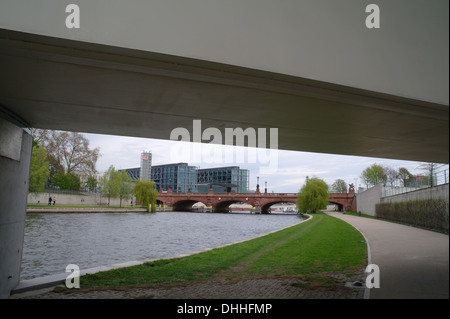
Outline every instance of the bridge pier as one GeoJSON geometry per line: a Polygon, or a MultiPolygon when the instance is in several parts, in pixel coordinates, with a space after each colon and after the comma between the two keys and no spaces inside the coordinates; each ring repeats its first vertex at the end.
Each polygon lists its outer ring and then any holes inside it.
{"type": "Polygon", "coordinates": [[[18,119],[0,109],[0,213],[0,298],[8,298],[12,289],[16,287],[20,279],[20,272],[23,244],[29,176],[32,148],[32,138],[30,130],[24,129],[22,125],[19,126],[18,119]]]}

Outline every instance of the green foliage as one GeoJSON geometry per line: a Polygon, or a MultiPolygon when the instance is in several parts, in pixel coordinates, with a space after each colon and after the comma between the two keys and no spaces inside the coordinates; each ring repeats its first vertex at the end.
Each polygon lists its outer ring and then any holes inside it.
{"type": "Polygon", "coordinates": [[[144,206],[149,210],[149,206],[151,205],[151,211],[154,212],[156,211],[156,202],[158,194],[158,192],[155,188],[155,183],[152,181],[147,181],[143,180],[145,181],[137,181],[133,189],[133,193],[136,198],[137,202],[142,204],[144,206]]]}
{"type": "Polygon", "coordinates": [[[321,209],[325,208],[328,203],[328,197],[329,199],[328,190],[328,186],[323,180],[316,178],[310,178],[312,179],[307,179],[304,185],[301,189],[298,195],[297,203],[298,213],[314,213],[321,209]]]}
{"type": "Polygon", "coordinates": [[[64,190],[80,190],[81,186],[81,182],[79,176],[78,176],[74,174],[65,174],[64,172],[60,172],[55,174],[52,180],[52,186],[57,187],[64,190]]]}
{"type": "Polygon", "coordinates": [[[132,180],[125,171],[120,171],[113,177],[118,181],[116,181],[119,185],[118,196],[119,194],[120,200],[120,208],[122,205],[122,199],[129,199],[132,192],[133,187],[132,180]]]}
{"type": "Polygon", "coordinates": [[[96,189],[97,185],[97,181],[95,177],[91,176],[89,176],[86,182],[86,189],[92,192],[94,192],[96,189]]]}
{"type": "Polygon", "coordinates": [[[361,177],[367,186],[372,185],[376,185],[379,183],[383,183],[385,186],[387,179],[386,169],[382,166],[375,163],[376,164],[373,164],[362,172],[361,177]]]}
{"type": "Polygon", "coordinates": [[[402,185],[406,187],[412,183],[414,179],[414,177],[406,168],[402,167],[400,167],[398,172],[399,178],[402,182],[402,185]]]}
{"type": "Polygon", "coordinates": [[[47,160],[47,155],[44,148],[40,147],[36,141],[33,141],[33,146],[31,162],[30,170],[29,185],[29,192],[38,192],[43,191],[46,183],[47,183],[49,175],[49,170],[48,166],[49,164],[47,160]]]}
{"type": "Polygon", "coordinates": [[[103,192],[108,198],[108,207],[110,203],[110,198],[120,198],[120,207],[122,204],[122,199],[128,199],[132,192],[132,179],[127,175],[125,171],[116,171],[112,164],[102,177],[100,184],[103,192]]]}
{"type": "Polygon", "coordinates": [[[341,179],[338,179],[332,184],[331,188],[331,192],[336,193],[344,193],[347,188],[348,187],[346,182],[345,181],[341,179]]]}

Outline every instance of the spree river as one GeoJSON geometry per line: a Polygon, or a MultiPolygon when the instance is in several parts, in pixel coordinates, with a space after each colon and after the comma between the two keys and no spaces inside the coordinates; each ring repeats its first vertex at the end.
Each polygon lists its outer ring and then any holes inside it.
{"type": "Polygon", "coordinates": [[[152,214],[143,213],[28,213],[26,220],[22,261],[21,280],[25,280],[49,275],[65,273],[67,264],[75,264],[84,269],[136,260],[169,258],[256,237],[302,222],[301,218],[295,215],[223,214],[179,212],[161,212],[152,214]]]}

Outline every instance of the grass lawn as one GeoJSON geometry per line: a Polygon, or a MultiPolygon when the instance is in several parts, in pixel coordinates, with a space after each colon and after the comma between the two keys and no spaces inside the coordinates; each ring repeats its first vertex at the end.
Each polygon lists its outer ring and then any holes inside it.
{"type": "Polygon", "coordinates": [[[185,257],[151,262],[140,265],[82,276],[80,280],[81,288],[139,286],[155,287],[161,285],[167,285],[219,279],[238,279],[293,276],[325,272],[365,269],[367,259],[366,246],[363,236],[351,226],[340,220],[322,213],[313,214],[313,219],[278,232],[241,243],[185,257]]]}

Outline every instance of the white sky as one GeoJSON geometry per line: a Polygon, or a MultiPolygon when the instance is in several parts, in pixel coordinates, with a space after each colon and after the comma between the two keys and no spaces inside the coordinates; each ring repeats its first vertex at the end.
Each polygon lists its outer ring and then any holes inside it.
{"type": "Polygon", "coordinates": [[[213,155],[215,151],[230,152],[243,151],[245,155],[244,161],[225,163],[224,157],[221,163],[208,163],[207,157],[199,157],[199,161],[195,162],[194,152],[198,152],[198,144],[152,139],[107,135],[89,134],[83,133],[89,139],[91,148],[99,147],[101,156],[97,162],[97,170],[104,173],[111,164],[117,169],[140,167],[140,155],[142,151],[152,151],[152,165],[156,165],[183,162],[202,168],[216,167],[237,165],[244,169],[250,169],[250,189],[256,189],[257,176],[259,176],[260,188],[264,189],[266,180],[268,192],[283,193],[298,192],[305,180],[306,176],[321,178],[330,185],[337,179],[342,179],[348,184],[357,182],[357,186],[363,186],[360,177],[363,170],[374,163],[380,164],[397,169],[404,166],[413,174],[423,173],[419,162],[350,156],[288,151],[277,151],[277,164],[274,157],[269,158],[278,166],[274,173],[265,174],[260,171],[260,167],[268,167],[268,162],[261,164],[261,160],[257,157],[256,163],[248,163],[248,149],[219,145],[203,144],[199,145],[203,152],[208,151],[213,155]],[[174,151],[182,149],[187,146],[180,156],[174,157],[174,151]]]}

